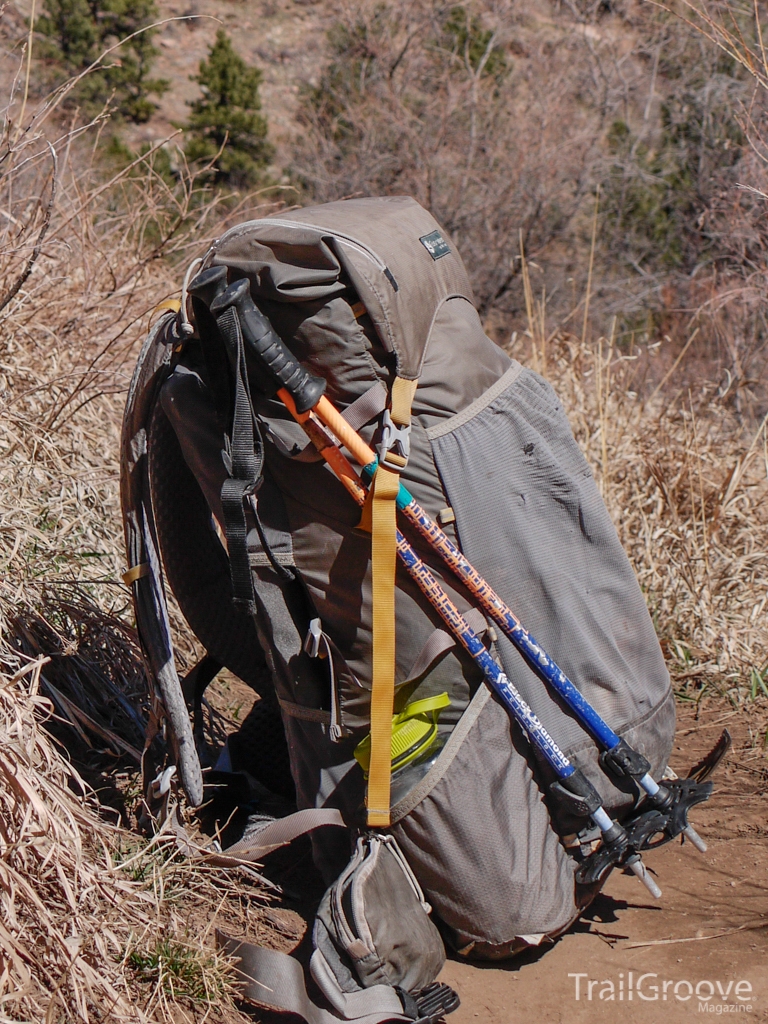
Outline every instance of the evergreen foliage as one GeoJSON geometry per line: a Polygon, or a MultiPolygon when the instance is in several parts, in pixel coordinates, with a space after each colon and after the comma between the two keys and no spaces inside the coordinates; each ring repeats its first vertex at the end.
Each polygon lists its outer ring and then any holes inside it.
{"type": "Polygon", "coordinates": [[[192,112],[186,127],[189,139],[185,148],[186,157],[191,163],[216,162],[211,174],[214,183],[244,189],[253,187],[260,182],[273,151],[266,139],[268,130],[266,120],[258,111],[262,108],[258,90],[263,76],[258,68],[249,66],[234,50],[230,38],[220,29],[206,59],[201,62],[198,75],[193,78],[201,87],[204,96],[190,104],[192,112]]]}
{"type": "Polygon", "coordinates": [[[481,74],[500,80],[507,70],[507,63],[502,47],[493,44],[493,31],[483,28],[477,15],[471,15],[464,6],[458,5],[451,8],[444,26],[444,36],[449,50],[457,56],[475,73],[482,67],[481,74]]]}
{"type": "MultiPolygon", "coordinates": [[[[55,84],[80,73],[92,64],[111,46],[151,24],[158,17],[154,0],[46,0],[45,10],[36,24],[37,30],[44,36],[43,55],[50,63],[55,84]]],[[[152,65],[158,53],[152,41],[157,30],[146,30],[105,57],[104,65],[87,74],[72,93],[70,101],[78,104],[89,114],[97,113],[109,101],[119,115],[137,123],[147,121],[157,107],[149,96],[161,96],[170,86],[169,81],[150,77],[152,65]]]]}

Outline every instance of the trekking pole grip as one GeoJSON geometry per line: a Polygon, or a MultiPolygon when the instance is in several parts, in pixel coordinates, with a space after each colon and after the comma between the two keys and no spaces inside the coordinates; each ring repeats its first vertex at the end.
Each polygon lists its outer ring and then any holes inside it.
{"type": "Polygon", "coordinates": [[[324,379],[311,374],[302,366],[275,332],[268,318],[260,311],[251,298],[249,280],[241,279],[232,284],[212,302],[210,310],[217,317],[233,306],[238,314],[246,350],[254,353],[280,388],[285,388],[293,399],[299,413],[307,412],[315,406],[325,391],[326,383],[324,379]]]}

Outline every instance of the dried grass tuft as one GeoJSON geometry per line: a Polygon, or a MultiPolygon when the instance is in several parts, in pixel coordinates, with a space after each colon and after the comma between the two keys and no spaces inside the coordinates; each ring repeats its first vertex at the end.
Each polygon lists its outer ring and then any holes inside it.
{"type": "Polygon", "coordinates": [[[225,909],[234,929],[256,928],[263,894],[251,881],[190,861],[172,832],[158,834],[151,842],[105,822],[94,797],[44,729],[53,705],[39,692],[45,660],[39,658],[12,675],[0,669],[0,1020],[54,1022],[59,1020],[134,1022],[198,1020],[232,1005],[234,968],[228,958],[212,948],[210,932],[216,913],[225,909]]]}
{"type": "MultiPolygon", "coordinates": [[[[102,784],[126,804],[138,793],[137,765],[144,742],[147,695],[138,643],[130,624],[130,596],[120,577],[124,559],[118,492],[119,433],[124,398],[138,347],[157,303],[177,291],[181,269],[208,241],[217,205],[204,202],[193,177],[172,190],[148,161],[108,181],[88,150],[83,127],[56,135],[45,102],[19,131],[9,116],[0,132],[0,1021],[187,1021],[238,1016],[232,1007],[231,966],[213,947],[212,921],[227,921],[238,934],[256,930],[265,892],[255,876],[192,863],[172,831],[150,840],[116,824],[113,811],[101,805],[86,781],[102,784]],[[62,742],[85,763],[79,774],[62,742]]],[[[18,111],[18,95],[6,110],[18,111]]]]}
{"type": "Polygon", "coordinates": [[[93,1018],[88,1008],[101,1007],[114,1021],[138,1021],[146,1018],[134,1005],[123,974],[118,967],[126,926],[146,927],[152,909],[149,897],[112,866],[109,852],[116,838],[84,798],[70,787],[78,778],[40,726],[51,706],[38,692],[43,661],[35,661],[13,675],[0,674],[0,984],[0,1005],[4,1019],[54,1021],[63,1016],[86,1021],[93,1018]]]}
{"type": "Polygon", "coordinates": [[[27,588],[24,602],[8,613],[8,624],[14,638],[14,650],[31,660],[45,656],[46,664],[41,676],[41,690],[51,699],[59,717],[81,743],[84,750],[101,747],[113,758],[125,758],[135,767],[140,765],[148,718],[147,686],[136,633],[114,613],[106,612],[81,590],[67,587],[64,591],[42,589],[36,594],[27,588]]]}

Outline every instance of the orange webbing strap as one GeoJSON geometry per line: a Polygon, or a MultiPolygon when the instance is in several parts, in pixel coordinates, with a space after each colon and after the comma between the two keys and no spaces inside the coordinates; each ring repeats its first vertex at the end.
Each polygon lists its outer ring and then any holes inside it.
{"type": "MultiPolygon", "coordinates": [[[[396,502],[400,482],[398,469],[379,464],[375,474],[368,501],[372,539],[372,683],[370,720],[371,727],[371,755],[368,779],[367,802],[367,820],[369,826],[386,826],[390,824],[390,795],[392,724],[394,704],[395,660],[396,502]]],[[[411,404],[418,382],[396,378],[393,384],[391,398],[391,418],[398,427],[410,424],[411,404]]]]}

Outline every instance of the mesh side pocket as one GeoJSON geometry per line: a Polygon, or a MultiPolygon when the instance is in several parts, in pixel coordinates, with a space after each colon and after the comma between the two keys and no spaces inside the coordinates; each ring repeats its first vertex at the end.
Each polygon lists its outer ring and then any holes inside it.
{"type": "Polygon", "coordinates": [[[574,879],[574,865],[551,826],[547,809],[526,758],[527,743],[502,706],[483,688],[477,693],[458,728],[421,790],[419,801],[392,829],[430,903],[450,931],[451,942],[459,952],[479,958],[500,958],[566,929],[578,915],[574,879]]]}
{"type": "MultiPolygon", "coordinates": [[[[523,370],[513,383],[468,419],[458,416],[429,432],[438,471],[456,518],[457,533],[463,552],[613,729],[621,735],[630,733],[657,773],[665,767],[672,747],[674,728],[669,678],[643,595],[588,466],[572,434],[567,417],[550,384],[530,370],[523,370]]],[[[506,636],[499,635],[498,650],[505,671],[566,754],[587,770],[595,769],[594,778],[608,808],[624,809],[632,804],[633,794],[620,790],[597,767],[598,750],[577,719],[558,702],[525,663],[506,636]]]]}

